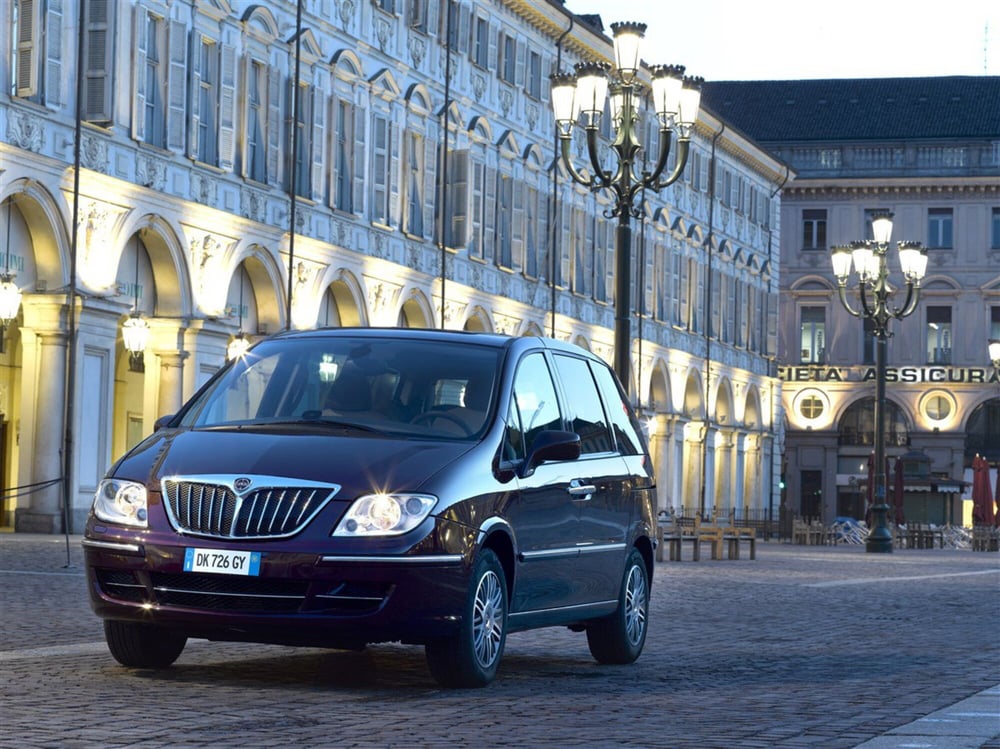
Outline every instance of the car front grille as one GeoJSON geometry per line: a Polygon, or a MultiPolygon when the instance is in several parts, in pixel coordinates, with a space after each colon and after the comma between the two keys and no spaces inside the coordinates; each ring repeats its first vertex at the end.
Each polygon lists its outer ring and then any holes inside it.
{"type": "Polygon", "coordinates": [[[338,485],[307,482],[284,484],[282,479],[267,477],[206,476],[198,477],[167,478],[162,481],[163,494],[170,521],[182,532],[209,537],[232,539],[283,538],[299,532],[340,489],[338,485]],[[240,493],[236,488],[240,482],[254,486],[240,493]]]}
{"type": "Polygon", "coordinates": [[[109,598],[126,603],[165,606],[205,611],[223,611],[258,614],[286,614],[298,612],[342,616],[358,616],[373,613],[382,608],[393,587],[387,583],[352,581],[314,581],[190,573],[137,572],[98,568],[96,573],[101,592],[109,598]]]}
{"type": "Polygon", "coordinates": [[[260,578],[240,578],[207,574],[182,574],[152,573],[151,578],[156,602],[165,606],[217,611],[234,611],[264,613],[287,613],[299,611],[305,601],[309,585],[309,581],[260,578]]]}

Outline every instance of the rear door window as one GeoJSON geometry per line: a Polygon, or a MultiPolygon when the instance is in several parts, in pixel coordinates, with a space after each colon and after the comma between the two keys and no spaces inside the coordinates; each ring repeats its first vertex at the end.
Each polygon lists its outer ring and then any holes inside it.
{"type": "Polygon", "coordinates": [[[613,375],[609,368],[596,362],[589,362],[600,392],[607,406],[607,412],[613,428],[619,452],[625,455],[636,455],[645,453],[645,443],[639,431],[638,424],[613,375]]]}
{"type": "Polygon", "coordinates": [[[594,454],[614,451],[614,444],[601,399],[590,368],[585,360],[579,358],[556,354],[554,358],[562,387],[566,397],[565,411],[570,430],[576,432],[581,438],[581,454],[594,454]]]}

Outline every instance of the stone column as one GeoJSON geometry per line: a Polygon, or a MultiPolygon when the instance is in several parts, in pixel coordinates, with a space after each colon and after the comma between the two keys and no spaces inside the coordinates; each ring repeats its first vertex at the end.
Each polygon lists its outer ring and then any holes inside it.
{"type": "Polygon", "coordinates": [[[147,402],[150,406],[151,413],[144,413],[144,425],[147,432],[152,431],[155,421],[165,415],[176,413],[184,401],[184,365],[190,354],[185,348],[186,321],[167,318],[154,318],[151,322],[151,332],[150,345],[146,355],[147,367],[147,376],[156,373],[146,384],[147,402]],[[157,365],[155,372],[147,365],[157,365]],[[156,389],[152,394],[148,389],[152,387],[156,389]]]}
{"type": "Polygon", "coordinates": [[[732,508],[738,511],[743,511],[745,500],[746,474],[746,452],[748,441],[748,435],[744,432],[736,434],[735,460],[733,461],[732,480],[733,491],[732,508]]]}
{"type": "Polygon", "coordinates": [[[154,421],[165,415],[176,413],[183,403],[183,381],[184,363],[188,356],[188,351],[153,351],[160,365],[159,376],[159,383],[156,413],[152,415],[154,421]]]}
{"type": "Polygon", "coordinates": [[[51,484],[34,490],[19,499],[19,506],[15,511],[15,530],[19,532],[56,533],[63,529],[64,464],[63,459],[65,432],[64,420],[66,397],[67,333],[63,326],[65,299],[61,297],[26,297],[23,306],[24,324],[21,329],[22,343],[21,421],[20,429],[21,447],[17,485],[38,485],[56,480],[51,484]]]}

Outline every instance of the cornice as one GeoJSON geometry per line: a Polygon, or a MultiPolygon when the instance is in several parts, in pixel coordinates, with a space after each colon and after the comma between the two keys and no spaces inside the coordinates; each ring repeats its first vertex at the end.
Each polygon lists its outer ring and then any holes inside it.
{"type": "Polygon", "coordinates": [[[942,179],[925,178],[917,180],[879,180],[877,184],[866,180],[839,180],[835,182],[816,180],[796,180],[784,188],[784,196],[806,198],[836,195],[855,196],[886,196],[893,195],[912,196],[957,194],[975,196],[993,196],[1000,195],[1000,184],[994,178],[964,178],[960,181],[949,182],[942,179]]]}

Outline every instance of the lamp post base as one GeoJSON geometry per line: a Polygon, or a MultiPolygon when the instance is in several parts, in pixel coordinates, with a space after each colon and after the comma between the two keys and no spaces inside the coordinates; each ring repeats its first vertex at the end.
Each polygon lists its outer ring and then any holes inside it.
{"type": "Polygon", "coordinates": [[[886,523],[886,516],[888,508],[886,505],[873,507],[873,525],[865,541],[866,553],[893,553],[893,539],[892,534],[886,523]]]}

